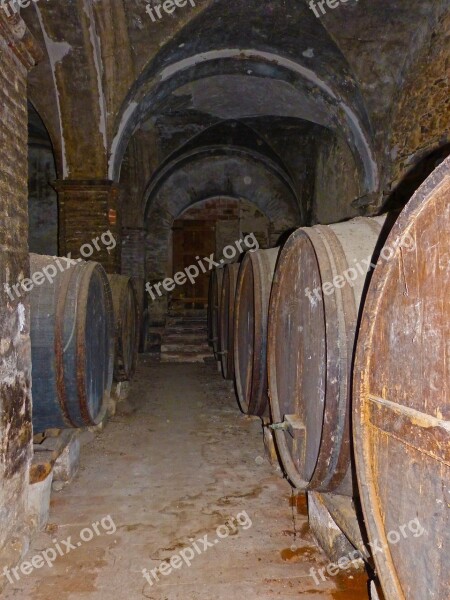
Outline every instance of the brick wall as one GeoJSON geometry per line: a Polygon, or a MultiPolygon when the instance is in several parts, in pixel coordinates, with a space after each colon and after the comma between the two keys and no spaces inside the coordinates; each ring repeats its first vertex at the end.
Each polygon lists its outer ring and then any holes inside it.
{"type": "Polygon", "coordinates": [[[139,228],[124,228],[122,231],[122,274],[132,276],[143,278],[145,277],[145,256],[146,230],[139,228]]]}
{"type": "Polygon", "coordinates": [[[59,221],[59,254],[66,256],[69,252],[72,258],[83,258],[101,263],[108,273],[120,273],[121,254],[120,225],[119,221],[120,213],[118,203],[119,191],[116,185],[107,180],[63,180],[55,183],[55,187],[58,191],[59,221]],[[110,231],[116,242],[114,249],[108,249],[109,244],[101,243],[102,235],[110,231]],[[88,245],[95,249],[91,256],[87,256],[88,245]],[[93,240],[97,240],[97,244],[101,249],[96,249],[93,240]]]}
{"type": "Polygon", "coordinates": [[[0,15],[0,245],[0,424],[0,565],[13,564],[26,549],[29,530],[27,515],[28,473],[32,450],[31,399],[31,356],[29,330],[29,303],[26,297],[12,301],[6,294],[4,284],[13,284],[28,275],[29,265],[27,239],[28,235],[27,192],[27,72],[39,55],[35,42],[20,20],[7,20],[4,15],[0,15]]]}

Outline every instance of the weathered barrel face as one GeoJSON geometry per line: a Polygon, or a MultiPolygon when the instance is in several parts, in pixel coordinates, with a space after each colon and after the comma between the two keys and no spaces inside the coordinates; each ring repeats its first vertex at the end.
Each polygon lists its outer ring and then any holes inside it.
{"type": "Polygon", "coordinates": [[[221,293],[220,308],[219,335],[219,344],[220,348],[219,353],[224,378],[231,380],[234,378],[234,345],[233,341],[234,331],[234,319],[235,297],[238,273],[239,269],[239,264],[229,264],[224,267],[221,293]]]}
{"type": "Polygon", "coordinates": [[[279,452],[287,475],[297,488],[321,491],[336,491],[350,495],[354,492],[350,468],[350,375],[358,310],[370,263],[381,231],[384,218],[376,219],[356,219],[347,223],[299,229],[290,236],[280,254],[275,274],[271,298],[269,325],[268,369],[272,420],[279,452]]]}
{"type": "Polygon", "coordinates": [[[148,349],[148,337],[150,322],[150,317],[148,308],[146,308],[143,313],[141,317],[140,335],[139,344],[139,353],[146,353],[148,349]]]}
{"type": "Polygon", "coordinates": [[[219,344],[220,312],[220,304],[222,288],[223,274],[223,268],[216,268],[211,272],[209,289],[208,312],[208,340],[212,347],[216,359],[220,358],[219,354],[220,349],[219,344]]]}
{"type": "Polygon", "coordinates": [[[139,337],[138,352],[142,353],[146,351],[146,343],[149,325],[148,306],[148,300],[149,296],[145,288],[145,279],[141,277],[133,276],[132,280],[136,290],[139,314],[139,337]]]}
{"type": "Polygon", "coordinates": [[[68,268],[64,259],[30,254],[31,273],[42,273],[43,283],[34,286],[30,293],[31,309],[31,330],[33,401],[33,426],[35,431],[42,431],[48,428],[57,427],[63,428],[80,427],[99,424],[105,415],[111,387],[113,371],[113,317],[111,292],[105,270],[97,263],[80,261],[68,268]],[[46,272],[51,275],[52,283],[44,276],[46,272]]]}
{"type": "Polygon", "coordinates": [[[114,381],[126,381],[131,379],[134,374],[136,367],[139,344],[140,331],[139,330],[140,322],[138,300],[135,284],[131,278],[123,275],[108,275],[112,293],[114,314],[115,342],[114,377],[114,381]]]}
{"type": "Polygon", "coordinates": [[[373,555],[386,600],[448,600],[450,587],[450,357],[450,159],[447,159],[419,189],[397,221],[386,244],[389,251],[377,266],[367,297],[359,335],[354,378],[354,440],[359,489],[370,540],[385,549],[373,555]],[[396,249],[389,260],[391,249],[396,249]]]}
{"type": "Polygon", "coordinates": [[[241,408],[244,413],[259,416],[267,415],[268,409],[267,352],[267,329],[270,294],[271,290],[276,261],[279,253],[279,248],[267,250],[259,250],[255,252],[248,252],[243,259],[239,272],[236,291],[235,310],[234,355],[236,388],[241,408]]]}

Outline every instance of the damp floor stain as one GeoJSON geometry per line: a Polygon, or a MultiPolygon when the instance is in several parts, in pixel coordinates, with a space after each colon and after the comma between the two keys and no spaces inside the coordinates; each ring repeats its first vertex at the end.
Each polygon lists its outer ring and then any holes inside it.
{"type": "Polygon", "coordinates": [[[281,551],[281,557],[283,561],[288,562],[302,562],[311,560],[317,553],[317,547],[305,547],[297,548],[296,549],[294,545],[292,548],[288,548],[281,551]]]}
{"type": "Polygon", "coordinates": [[[80,472],[62,491],[53,493],[49,527],[34,540],[26,561],[52,545],[54,540],[79,539],[81,531],[109,515],[118,528],[112,535],[102,534],[56,561],[52,568],[43,568],[2,590],[2,600],[98,600],[147,598],[153,600],[290,600],[298,597],[328,600],[367,600],[365,576],[331,578],[316,588],[309,569],[326,567],[327,558],[314,543],[307,521],[307,502],[305,494],[290,497],[291,489],[266,458],[260,422],[244,418],[238,408],[233,390],[214,369],[214,365],[152,364],[143,358],[129,394],[138,409],[114,417],[101,434],[94,435],[82,448],[80,472]],[[144,568],[149,573],[164,563],[166,572],[172,557],[180,557],[182,553],[190,558],[190,566],[183,563],[150,585],[143,576],[144,568]],[[241,526],[222,539],[217,532],[239,514],[241,526]],[[198,433],[203,427],[208,439],[198,433]]]}
{"type": "Polygon", "coordinates": [[[292,508],[296,509],[296,513],[300,515],[307,516],[308,513],[307,498],[306,494],[300,494],[296,495],[292,495],[289,499],[289,503],[292,508]]]}
{"type": "Polygon", "coordinates": [[[337,585],[337,590],[331,592],[333,600],[369,600],[368,583],[368,575],[364,572],[362,572],[349,576],[345,574],[340,574],[333,578],[333,582],[337,585]]]}

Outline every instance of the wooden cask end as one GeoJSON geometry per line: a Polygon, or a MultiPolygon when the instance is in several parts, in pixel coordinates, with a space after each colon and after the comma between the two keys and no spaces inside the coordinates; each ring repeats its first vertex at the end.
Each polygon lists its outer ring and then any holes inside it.
{"type": "Polygon", "coordinates": [[[374,554],[378,574],[386,600],[447,600],[450,596],[450,295],[450,157],[438,168],[418,190],[400,216],[386,244],[395,251],[389,260],[380,260],[373,276],[365,305],[357,347],[354,381],[354,437],[357,473],[362,505],[370,540],[378,543],[385,550],[374,554]]]}
{"type": "Polygon", "coordinates": [[[219,342],[220,303],[223,277],[223,268],[219,267],[214,269],[211,273],[209,285],[208,314],[208,341],[213,349],[214,355],[218,361],[220,357],[218,353],[220,351],[219,342]]]}
{"type": "Polygon", "coordinates": [[[67,260],[60,258],[30,254],[30,269],[36,280],[43,279],[43,283],[34,286],[30,293],[31,313],[32,388],[33,406],[33,428],[36,433],[52,428],[68,428],[98,425],[105,416],[112,382],[114,350],[113,315],[111,291],[105,271],[99,263],[78,261],[67,269],[67,260]]]}
{"type": "Polygon", "coordinates": [[[237,284],[235,307],[234,355],[236,388],[241,409],[246,414],[258,416],[265,416],[268,411],[267,347],[267,335],[268,317],[270,296],[275,268],[280,249],[276,248],[246,253],[240,267],[237,284]]]}
{"type": "Polygon", "coordinates": [[[300,228],[289,237],[280,254],[275,273],[270,306],[268,364],[271,411],[276,440],[285,471],[291,481],[300,490],[333,491],[352,496],[354,488],[351,472],[350,399],[352,362],[358,313],[369,267],[379,240],[385,217],[372,218],[360,218],[334,225],[300,228]]]}
{"type": "Polygon", "coordinates": [[[227,380],[234,380],[234,345],[233,341],[234,333],[234,319],[235,297],[238,273],[240,264],[234,263],[225,265],[223,272],[220,307],[219,334],[219,344],[220,348],[219,353],[223,376],[227,380]]]}
{"type": "Polygon", "coordinates": [[[146,344],[148,333],[149,324],[148,303],[149,295],[145,288],[146,283],[144,278],[136,276],[131,276],[136,289],[139,312],[139,337],[138,352],[142,353],[146,352],[146,344]]]}
{"type": "Polygon", "coordinates": [[[114,368],[114,380],[118,382],[130,380],[133,376],[135,372],[139,347],[140,335],[140,323],[138,299],[135,284],[129,276],[115,275],[108,275],[112,293],[114,314],[115,347],[114,368]]]}

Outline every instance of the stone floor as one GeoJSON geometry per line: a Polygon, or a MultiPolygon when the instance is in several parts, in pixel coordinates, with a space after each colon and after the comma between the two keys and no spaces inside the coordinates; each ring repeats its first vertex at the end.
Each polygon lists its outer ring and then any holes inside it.
{"type": "Polygon", "coordinates": [[[290,488],[265,458],[260,423],[239,414],[232,389],[221,378],[213,365],[153,364],[143,358],[132,388],[130,400],[108,425],[102,434],[94,436],[82,448],[81,469],[75,480],[61,491],[53,493],[49,526],[35,540],[26,560],[36,562],[32,572],[6,588],[2,596],[6,599],[37,600],[94,600],[107,599],[130,600],[221,600],[288,599],[300,596],[305,599],[367,600],[365,577],[337,577],[317,586],[308,571],[327,565],[326,559],[314,542],[308,529],[304,497],[293,502],[290,488]],[[153,572],[159,579],[151,585],[143,578],[143,569],[158,569],[163,562],[161,569],[153,572]],[[51,566],[42,566],[38,554],[46,551],[51,566]]]}

